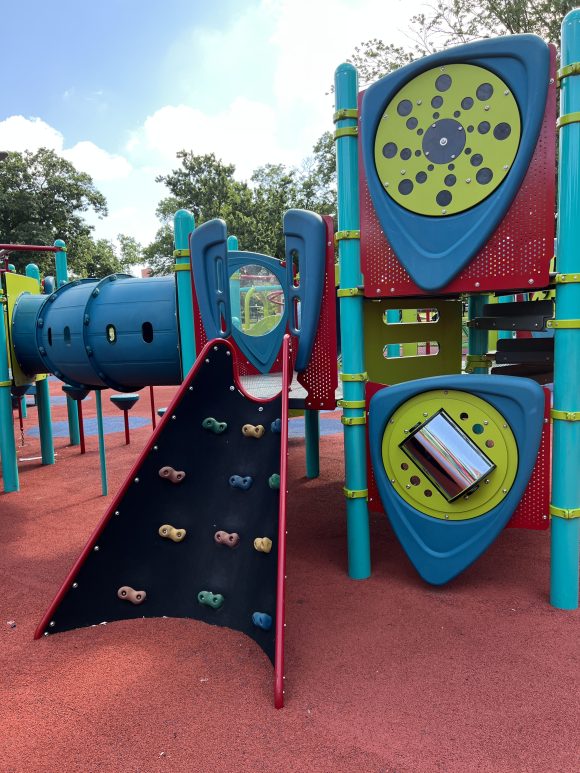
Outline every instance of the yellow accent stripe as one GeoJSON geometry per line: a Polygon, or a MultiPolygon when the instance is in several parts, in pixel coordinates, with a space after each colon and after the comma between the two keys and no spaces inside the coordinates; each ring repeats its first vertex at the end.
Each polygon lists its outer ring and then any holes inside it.
{"type": "Polygon", "coordinates": [[[550,414],[552,419],[556,420],[567,421],[580,421],[580,411],[565,411],[552,408],[550,414]]]}
{"type": "Polygon", "coordinates": [[[341,399],[337,401],[337,405],[344,408],[348,409],[352,409],[365,408],[366,406],[366,400],[347,400],[341,399]]]}
{"type": "Polygon", "coordinates": [[[347,426],[360,425],[366,425],[366,416],[358,417],[346,417],[342,416],[340,422],[347,426]]]}
{"type": "Polygon", "coordinates": [[[190,271],[191,267],[189,263],[184,263],[182,264],[174,264],[173,269],[173,271],[190,271]]]}
{"type": "Polygon", "coordinates": [[[350,119],[358,119],[358,109],[354,108],[344,108],[336,111],[333,116],[333,122],[335,123],[341,120],[350,119]]]}
{"type": "Polygon", "coordinates": [[[179,250],[174,250],[173,252],[173,256],[174,258],[183,257],[190,257],[190,250],[188,249],[181,249],[179,250]]]}
{"type": "Polygon", "coordinates": [[[360,230],[340,230],[342,231],[337,231],[334,237],[335,243],[337,243],[341,240],[350,239],[360,239],[360,230]]]}
{"type": "Polygon", "coordinates": [[[355,287],[353,288],[341,288],[337,290],[337,295],[340,299],[340,297],[346,297],[361,296],[365,293],[363,287],[355,287]]]}
{"type": "Polygon", "coordinates": [[[0,383],[0,387],[11,387],[12,385],[12,381],[1,381],[0,383]]]}
{"type": "Polygon", "coordinates": [[[569,520],[580,518],[580,508],[573,508],[569,509],[565,508],[560,508],[550,504],[549,511],[552,516],[558,517],[569,520]]]}
{"type": "Polygon", "coordinates": [[[569,76],[580,74],[580,62],[575,62],[559,69],[557,73],[557,79],[559,85],[560,81],[569,76]]]}
{"type": "Polygon", "coordinates": [[[572,274],[568,273],[568,274],[561,273],[555,275],[554,282],[557,284],[580,283],[580,274],[572,274]]]}
{"type": "Polygon", "coordinates": [[[335,130],[334,135],[335,140],[339,139],[343,137],[354,137],[358,136],[358,127],[354,126],[352,127],[346,127],[340,128],[335,130]]]}
{"type": "Polygon", "coordinates": [[[364,382],[368,381],[368,372],[363,372],[361,373],[355,373],[353,374],[343,373],[339,376],[343,382],[364,382]]]}
{"type": "Polygon", "coordinates": [[[558,320],[552,319],[547,321],[546,327],[550,329],[576,329],[580,328],[580,319],[570,319],[558,320]]]}
{"type": "Polygon", "coordinates": [[[556,124],[556,128],[559,129],[567,125],[574,123],[580,122],[580,112],[572,112],[567,114],[561,115],[557,120],[556,124]]]}
{"type": "Polygon", "coordinates": [[[358,490],[351,490],[343,486],[343,492],[345,496],[349,499],[363,498],[367,498],[368,494],[368,489],[358,490]]]}

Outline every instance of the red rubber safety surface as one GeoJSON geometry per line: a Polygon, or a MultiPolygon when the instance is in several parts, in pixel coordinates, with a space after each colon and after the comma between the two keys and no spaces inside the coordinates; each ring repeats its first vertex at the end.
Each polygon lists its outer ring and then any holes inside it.
{"type": "MultiPolygon", "coordinates": [[[[341,489],[343,464],[341,436],[321,437],[321,478],[313,482],[305,480],[303,441],[290,438],[286,638],[286,708],[277,712],[272,705],[272,666],[256,645],[241,634],[194,621],[165,619],[124,621],[32,641],[35,626],[107,505],[101,496],[96,437],[88,437],[85,457],[57,438],[58,465],[41,468],[35,461],[21,464],[21,493],[0,496],[0,769],[3,773],[134,772],[291,771],[301,773],[369,771],[374,773],[572,771],[579,768],[580,615],[553,610],[548,604],[549,548],[547,533],[506,530],[481,560],[450,585],[438,590],[424,585],[412,569],[381,515],[372,515],[373,577],[356,583],[346,576],[345,504],[341,489]]],[[[125,447],[123,431],[107,436],[111,493],[115,491],[150,434],[147,428],[131,431],[132,445],[125,447]]],[[[38,440],[28,438],[20,456],[37,456],[38,440]]],[[[157,406],[169,405],[170,388],[155,389],[157,406]]],[[[146,390],[134,411],[149,416],[146,390]]],[[[65,418],[65,407],[52,409],[55,421],[65,418]]],[[[94,414],[94,400],[84,405],[87,418],[94,414]]],[[[35,422],[36,409],[30,409],[26,428],[35,422]]],[[[105,395],[105,412],[114,414],[105,395]]]]}

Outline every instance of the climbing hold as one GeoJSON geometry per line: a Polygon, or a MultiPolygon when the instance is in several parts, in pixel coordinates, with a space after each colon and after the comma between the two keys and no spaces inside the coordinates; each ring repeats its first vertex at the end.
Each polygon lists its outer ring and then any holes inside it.
{"type": "Polygon", "coordinates": [[[254,540],[254,546],[255,550],[265,553],[270,553],[272,546],[272,540],[266,537],[260,537],[255,539],[254,540]]]}
{"type": "Polygon", "coordinates": [[[232,475],[229,479],[229,483],[231,487],[240,489],[244,490],[248,490],[251,486],[253,482],[253,478],[249,476],[232,475]]]}
{"type": "Polygon", "coordinates": [[[272,474],[268,480],[269,487],[272,489],[279,489],[280,487],[280,478],[279,474],[272,474]]]}
{"type": "Polygon", "coordinates": [[[271,432],[277,434],[281,433],[281,420],[282,419],[278,418],[276,420],[271,423],[271,432]]]}
{"type": "Polygon", "coordinates": [[[227,428],[227,422],[218,422],[215,418],[211,417],[206,417],[202,422],[202,426],[203,428],[212,432],[215,434],[220,434],[224,432],[227,428]]]}
{"type": "Polygon", "coordinates": [[[119,598],[130,602],[135,605],[141,604],[146,598],[146,592],[142,590],[138,591],[129,586],[123,586],[118,589],[117,594],[119,598]]]}
{"type": "Polygon", "coordinates": [[[164,524],[159,528],[158,532],[161,537],[169,539],[175,542],[181,542],[185,538],[186,534],[186,529],[177,529],[169,524],[164,524]]]}
{"type": "Polygon", "coordinates": [[[179,483],[183,480],[186,475],[184,471],[179,471],[170,466],[164,466],[159,470],[159,474],[162,478],[170,480],[173,483],[179,483]]]}
{"type": "Polygon", "coordinates": [[[272,617],[266,613],[258,612],[254,612],[252,615],[252,621],[255,626],[267,631],[271,629],[272,625],[272,617]]]}
{"type": "Polygon", "coordinates": [[[245,424],[242,428],[242,434],[246,437],[253,437],[259,439],[264,435],[265,429],[263,425],[259,425],[245,424]]]}
{"type": "Polygon", "coordinates": [[[221,530],[214,533],[214,538],[215,542],[219,544],[223,544],[231,548],[233,548],[237,546],[239,542],[240,538],[238,533],[229,533],[225,531],[221,530]]]}
{"type": "Polygon", "coordinates": [[[215,594],[210,591],[200,591],[197,597],[200,604],[207,606],[209,606],[214,609],[219,609],[223,605],[224,601],[224,596],[220,594],[215,594]]]}

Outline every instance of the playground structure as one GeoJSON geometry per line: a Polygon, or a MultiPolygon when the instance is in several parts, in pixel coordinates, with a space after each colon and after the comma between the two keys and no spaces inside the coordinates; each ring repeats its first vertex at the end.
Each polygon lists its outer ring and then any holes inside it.
{"type": "Polygon", "coordinates": [[[248,632],[275,663],[275,706],[283,704],[283,664],[287,426],[289,407],[305,408],[310,476],[316,475],[317,411],[337,405],[333,240],[338,244],[344,429],[349,573],[358,580],[370,576],[368,509],[384,509],[401,544],[420,575],[430,584],[446,583],[474,562],[507,525],[552,531],[551,603],[562,610],[577,608],[580,483],[577,477],[579,396],[571,368],[578,360],[579,249],[577,179],[580,169],[579,105],[580,11],[573,11],[563,21],[562,68],[555,72],[555,49],[529,34],[473,43],[416,61],[358,93],[356,69],[342,64],[336,73],[338,232],[333,234],[332,220],[294,209],[285,216],[286,261],[239,250],[222,220],[195,226],[189,213],[177,212],[175,234],[176,302],[173,279],[143,280],[115,277],[64,284],[48,297],[22,294],[10,301],[11,355],[26,376],[52,372],[78,388],[135,390],[153,383],[181,384],[178,393],[38,627],[36,636],[126,617],[170,615],[192,617],[248,632]],[[549,268],[554,256],[556,85],[561,87],[558,227],[555,270],[549,268]],[[468,301],[469,350],[462,375],[462,298],[468,301]],[[530,292],[555,288],[555,303],[529,299],[530,292]],[[245,393],[253,378],[269,392],[258,398],[245,393]],[[488,331],[503,331],[495,352],[489,350],[488,331]],[[123,547],[130,532],[135,547],[129,556],[123,547]],[[251,592],[239,594],[242,576],[251,592]]]}

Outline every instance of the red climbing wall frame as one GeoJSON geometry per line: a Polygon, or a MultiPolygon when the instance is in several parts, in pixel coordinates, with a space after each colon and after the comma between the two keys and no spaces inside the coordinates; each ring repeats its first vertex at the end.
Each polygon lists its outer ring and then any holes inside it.
{"type": "Polygon", "coordinates": [[[256,641],[274,664],[275,707],[283,706],[284,610],[288,421],[288,393],[291,377],[290,337],[286,335],[283,346],[283,387],[281,393],[266,402],[249,397],[240,385],[235,350],[228,341],[217,340],[207,343],[151,438],[77,560],[35,632],[35,638],[85,626],[125,619],[166,616],[191,618],[241,631],[256,641]]]}
{"type": "MultiPolygon", "coordinates": [[[[555,48],[551,46],[551,75],[543,122],[535,151],[520,189],[503,219],[491,238],[478,254],[439,294],[539,288],[549,285],[549,264],[552,257],[555,225],[556,109],[555,48]]],[[[382,230],[375,212],[366,182],[361,151],[359,153],[361,232],[361,266],[364,277],[364,292],[366,297],[420,296],[425,294],[411,279],[397,258],[382,230]]]]}

